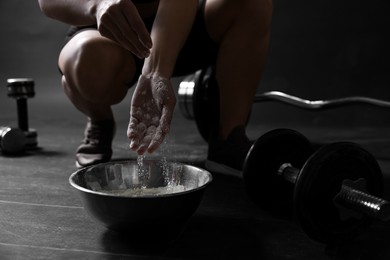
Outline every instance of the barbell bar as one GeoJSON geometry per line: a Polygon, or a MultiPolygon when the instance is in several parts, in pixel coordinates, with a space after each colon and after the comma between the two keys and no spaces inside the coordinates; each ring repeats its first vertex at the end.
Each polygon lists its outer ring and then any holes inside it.
{"type": "MultiPolygon", "coordinates": [[[[199,70],[193,74],[187,76],[179,83],[178,92],[178,100],[179,108],[183,116],[188,119],[195,120],[198,129],[203,139],[207,141],[213,123],[219,121],[219,102],[218,87],[213,74],[214,72],[212,68],[199,70]]],[[[327,100],[310,100],[291,95],[278,91],[271,91],[258,94],[254,97],[254,103],[274,101],[293,106],[301,109],[310,110],[325,110],[350,105],[360,104],[385,108],[390,108],[390,101],[360,96],[355,96],[339,98],[327,100]]]]}
{"type": "Polygon", "coordinates": [[[271,91],[256,95],[253,102],[276,101],[296,107],[309,110],[322,110],[340,107],[342,106],[358,104],[362,104],[380,107],[386,108],[390,108],[390,102],[388,101],[366,97],[360,96],[355,96],[339,98],[327,100],[309,100],[305,99],[278,91],[271,91]]]}

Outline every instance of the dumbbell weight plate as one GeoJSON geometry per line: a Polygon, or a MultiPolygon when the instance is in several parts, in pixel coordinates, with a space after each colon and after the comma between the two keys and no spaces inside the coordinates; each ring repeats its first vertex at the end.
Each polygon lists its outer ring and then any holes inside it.
{"type": "Polygon", "coordinates": [[[256,141],[250,150],[246,158],[243,171],[243,177],[247,193],[254,203],[260,208],[265,208],[277,215],[292,213],[293,209],[293,196],[294,184],[283,179],[283,177],[278,175],[278,170],[281,165],[285,163],[289,163],[296,168],[301,168],[312,153],[312,148],[310,142],[302,135],[294,130],[286,129],[276,129],[265,134],[256,141]]]}
{"type": "Polygon", "coordinates": [[[339,193],[344,180],[348,180],[355,181],[363,178],[366,182],[367,192],[373,195],[381,197],[383,192],[383,182],[380,168],[375,158],[365,150],[359,146],[355,144],[347,142],[339,142],[328,145],[325,145],[312,155],[302,168],[295,185],[294,196],[295,213],[303,229],[309,237],[317,241],[330,244],[337,243],[351,239],[358,234],[360,230],[370,224],[370,219],[366,217],[344,219],[340,217],[340,210],[334,203],[334,197],[339,193]]]}
{"type": "Polygon", "coordinates": [[[219,92],[217,84],[213,75],[212,69],[208,68],[209,69],[204,69],[197,73],[194,80],[195,84],[192,103],[193,103],[193,110],[194,118],[199,132],[203,139],[207,142],[209,138],[212,128],[218,126],[219,118],[219,92]]]}
{"type": "Polygon", "coordinates": [[[38,148],[38,135],[36,129],[29,128],[29,130],[24,132],[25,135],[27,139],[26,147],[26,150],[33,150],[38,148]]]}
{"type": "Polygon", "coordinates": [[[199,77],[198,74],[202,72],[199,70],[194,73],[187,76],[180,82],[178,89],[178,103],[179,109],[183,116],[187,119],[193,120],[194,119],[193,110],[193,94],[195,86],[195,79],[199,77]]]}
{"type": "Polygon", "coordinates": [[[4,126],[0,126],[0,151],[6,154],[17,154],[23,152],[25,148],[27,141],[26,137],[24,133],[21,129],[17,128],[8,127],[4,126]]]}

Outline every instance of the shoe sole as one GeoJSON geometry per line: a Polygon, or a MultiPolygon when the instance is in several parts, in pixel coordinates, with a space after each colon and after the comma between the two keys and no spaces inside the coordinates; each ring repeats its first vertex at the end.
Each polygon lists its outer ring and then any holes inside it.
{"type": "Polygon", "coordinates": [[[109,153],[101,155],[103,156],[103,157],[99,159],[94,159],[96,160],[89,158],[89,163],[83,164],[79,162],[78,157],[78,156],[86,158],[84,157],[87,156],[93,156],[93,154],[76,153],[76,157],[75,164],[78,169],[94,165],[101,163],[103,163],[111,161],[112,155],[112,151],[109,155],[108,157],[107,154],[109,153]]]}
{"type": "Polygon", "coordinates": [[[102,163],[105,163],[111,161],[111,159],[107,159],[109,160],[104,160],[95,162],[90,164],[84,165],[80,164],[76,159],[75,164],[76,168],[79,169],[90,166],[102,163]]]}
{"type": "Polygon", "coordinates": [[[242,178],[242,171],[232,168],[226,165],[215,162],[214,161],[206,160],[205,164],[205,168],[210,171],[212,172],[230,176],[233,176],[238,178],[242,178]]]}
{"type": "Polygon", "coordinates": [[[80,164],[79,163],[76,159],[75,164],[76,168],[79,169],[86,167],[87,166],[84,166],[80,164]]]}

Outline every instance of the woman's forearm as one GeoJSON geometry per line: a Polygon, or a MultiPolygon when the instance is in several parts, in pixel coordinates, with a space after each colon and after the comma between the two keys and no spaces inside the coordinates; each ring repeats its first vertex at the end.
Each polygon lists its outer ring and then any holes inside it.
{"type": "Polygon", "coordinates": [[[188,36],[193,24],[195,18],[198,1],[196,0],[160,0],[159,8],[156,16],[151,35],[153,43],[151,54],[145,61],[143,69],[143,75],[149,75],[158,74],[158,75],[166,78],[170,78],[173,72],[177,57],[188,36]]]}
{"type": "Polygon", "coordinates": [[[90,25],[96,23],[96,6],[99,0],[38,0],[41,10],[49,17],[60,21],[68,24],[80,26],[83,25],[90,25]]]}

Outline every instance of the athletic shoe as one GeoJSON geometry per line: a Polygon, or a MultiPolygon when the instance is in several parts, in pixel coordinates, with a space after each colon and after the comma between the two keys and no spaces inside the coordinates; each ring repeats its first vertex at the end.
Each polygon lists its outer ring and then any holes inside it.
{"type": "Polygon", "coordinates": [[[89,119],[84,132],[84,138],[81,144],[77,149],[76,154],[76,166],[79,168],[99,163],[106,162],[111,160],[112,152],[112,147],[111,147],[115,132],[115,124],[114,120],[106,120],[92,123],[89,119]]]}
{"type": "Polygon", "coordinates": [[[242,178],[242,171],[244,162],[247,154],[253,143],[247,138],[245,131],[245,127],[239,126],[232,130],[227,139],[222,141],[215,138],[216,134],[212,134],[213,138],[210,139],[209,144],[208,156],[205,165],[206,169],[212,172],[217,173],[238,177],[242,178]]]}

